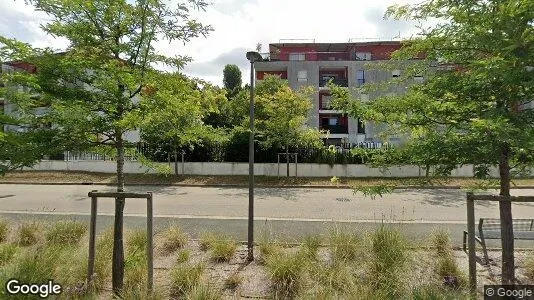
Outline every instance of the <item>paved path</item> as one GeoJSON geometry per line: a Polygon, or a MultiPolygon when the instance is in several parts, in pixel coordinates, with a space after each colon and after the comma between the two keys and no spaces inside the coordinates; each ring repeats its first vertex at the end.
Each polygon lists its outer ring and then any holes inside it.
{"type": "MultiPolygon", "coordinates": [[[[255,194],[255,215],[259,218],[304,219],[345,221],[364,220],[385,220],[431,222],[466,222],[465,191],[448,189],[402,190],[372,200],[360,194],[354,195],[350,189],[258,188],[255,194]]],[[[241,218],[247,216],[248,200],[248,188],[182,187],[168,186],[136,186],[127,188],[131,191],[152,191],[154,195],[154,215],[159,216],[204,217],[221,218],[241,218]]],[[[26,185],[10,184],[0,186],[0,212],[50,212],[76,214],[85,214],[89,213],[90,201],[86,194],[93,189],[113,191],[113,187],[103,186],[70,185],[64,186],[42,185],[26,185]]],[[[144,215],[146,211],[146,203],[142,200],[130,198],[127,202],[125,213],[129,215],[144,215]]],[[[498,217],[498,203],[487,203],[476,204],[477,217],[498,217]]],[[[517,203],[513,209],[514,218],[530,217],[534,216],[534,203],[517,203]]],[[[99,203],[99,214],[113,214],[114,207],[111,199],[101,199],[99,203]]],[[[513,190],[514,195],[534,195],[534,190],[513,190]]]]}
{"type": "MultiPolygon", "coordinates": [[[[456,244],[460,243],[461,232],[466,225],[465,191],[447,189],[399,190],[382,198],[370,199],[360,194],[354,195],[350,189],[282,188],[257,188],[255,201],[256,233],[267,229],[290,236],[300,236],[311,233],[324,232],[331,228],[333,222],[346,226],[350,226],[360,229],[374,229],[383,221],[393,222],[414,239],[423,239],[435,227],[443,227],[450,231],[456,244]]],[[[185,187],[166,186],[137,186],[128,188],[129,191],[154,191],[154,213],[161,227],[170,222],[177,222],[191,232],[196,233],[206,230],[222,230],[241,239],[246,238],[246,222],[248,203],[248,188],[185,187]]],[[[89,213],[90,201],[86,194],[93,189],[113,191],[113,187],[105,186],[70,185],[65,186],[2,184],[0,188],[0,214],[15,219],[24,219],[32,215],[37,218],[59,219],[69,215],[86,220],[89,213]]],[[[146,209],[145,200],[129,199],[126,205],[127,224],[143,226],[146,209]]],[[[114,210],[113,199],[100,199],[98,209],[102,223],[110,226],[114,210]]],[[[499,217],[498,204],[489,202],[476,204],[476,217],[499,217]]],[[[519,203],[513,205],[513,218],[530,218],[534,216],[534,204],[519,203]]],[[[534,190],[513,190],[513,195],[534,195],[534,190]]]]}

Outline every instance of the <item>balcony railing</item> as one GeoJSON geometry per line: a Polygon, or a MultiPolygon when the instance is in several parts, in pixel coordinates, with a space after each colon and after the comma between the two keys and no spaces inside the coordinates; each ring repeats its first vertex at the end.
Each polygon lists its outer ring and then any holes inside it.
{"type": "Polygon", "coordinates": [[[332,83],[338,86],[344,87],[348,87],[348,79],[344,78],[335,78],[331,79],[321,79],[319,81],[319,86],[321,87],[325,87],[330,80],[332,81],[332,83]]]}
{"type": "Polygon", "coordinates": [[[323,125],[319,127],[322,130],[329,131],[330,134],[348,134],[348,126],[336,125],[323,125]]]}

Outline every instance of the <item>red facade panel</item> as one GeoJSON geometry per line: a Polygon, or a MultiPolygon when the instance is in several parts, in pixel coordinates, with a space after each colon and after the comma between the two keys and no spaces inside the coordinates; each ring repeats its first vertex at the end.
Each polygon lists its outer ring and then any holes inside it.
{"type": "Polygon", "coordinates": [[[262,80],[268,75],[273,75],[278,76],[282,79],[287,79],[287,71],[257,71],[256,74],[256,79],[258,80],[262,80]]]}

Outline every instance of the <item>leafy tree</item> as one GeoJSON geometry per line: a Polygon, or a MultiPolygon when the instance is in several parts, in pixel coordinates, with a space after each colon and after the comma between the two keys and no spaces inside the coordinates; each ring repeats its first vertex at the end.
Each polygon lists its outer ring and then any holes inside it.
{"type": "Polygon", "coordinates": [[[242,75],[241,71],[237,65],[233,64],[227,64],[223,71],[223,81],[224,87],[228,92],[229,98],[232,99],[240,90],[242,86],[242,75]]]}
{"type": "MultiPolygon", "coordinates": [[[[181,68],[190,58],[181,56],[170,57],[157,51],[154,46],[157,42],[178,40],[185,43],[196,37],[208,34],[212,28],[199,23],[190,16],[193,9],[205,9],[207,3],[202,0],[193,0],[180,2],[160,0],[112,1],[97,0],[93,1],[77,0],[28,0],[38,10],[48,13],[49,21],[41,27],[49,34],[67,39],[70,43],[66,52],[59,55],[44,51],[35,56],[26,58],[39,70],[34,76],[27,75],[27,84],[33,93],[41,94],[40,100],[50,107],[49,120],[73,145],[83,149],[94,149],[114,152],[117,158],[117,191],[124,191],[124,156],[129,144],[125,137],[129,131],[137,128],[144,97],[150,95],[150,88],[157,85],[154,67],[165,65],[171,68],[181,68]]],[[[113,291],[119,294],[123,285],[124,259],[122,236],[124,199],[118,198],[115,202],[115,241],[113,253],[113,291]]]]}
{"type": "MultiPolygon", "coordinates": [[[[396,128],[397,132],[408,134],[412,137],[404,149],[406,155],[437,167],[433,175],[450,175],[450,171],[459,165],[474,164],[477,177],[488,177],[490,166],[498,166],[500,181],[500,195],[509,197],[511,177],[521,173],[533,163],[532,150],[534,146],[534,112],[529,106],[534,97],[534,22],[534,2],[529,0],[491,1],[430,0],[416,5],[394,6],[388,9],[387,15],[397,18],[405,18],[425,22],[430,20],[435,25],[423,30],[420,38],[407,41],[402,49],[395,54],[395,58],[401,61],[411,60],[401,80],[410,80],[415,75],[424,75],[425,83],[411,86],[405,94],[394,97],[383,97],[364,103],[357,101],[347,101],[346,94],[338,93],[351,115],[387,123],[396,128]]],[[[502,239],[502,282],[509,285],[514,282],[514,249],[511,202],[502,200],[499,204],[502,239]]]]}
{"type": "Polygon", "coordinates": [[[258,135],[262,140],[262,144],[266,147],[273,147],[284,148],[286,153],[287,175],[289,178],[289,148],[303,146],[316,146],[321,144],[319,133],[316,129],[309,128],[306,124],[312,105],[310,99],[310,94],[313,90],[307,89],[298,91],[294,91],[288,86],[286,82],[275,76],[268,76],[263,82],[259,84],[256,91],[257,95],[256,115],[258,135]]]}

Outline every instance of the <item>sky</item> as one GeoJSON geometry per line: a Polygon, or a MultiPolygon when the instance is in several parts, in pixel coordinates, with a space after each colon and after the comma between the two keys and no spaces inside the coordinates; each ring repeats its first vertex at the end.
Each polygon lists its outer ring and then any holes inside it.
{"type": "MultiPolygon", "coordinates": [[[[382,17],[389,5],[415,3],[420,0],[376,0],[372,1],[354,0],[335,0],[321,1],[299,0],[211,0],[211,5],[204,11],[195,12],[193,16],[204,24],[210,24],[215,29],[205,38],[200,36],[185,45],[180,42],[161,42],[156,45],[158,50],[167,55],[188,55],[194,60],[181,71],[189,76],[201,78],[221,86],[223,70],[226,64],[237,64],[243,73],[243,81],[247,82],[250,65],[246,59],[245,53],[256,48],[257,43],[262,44],[262,52],[268,52],[268,43],[277,43],[281,40],[294,39],[309,39],[318,42],[346,42],[350,39],[359,39],[363,40],[374,39],[386,40],[398,37],[405,38],[412,36],[417,32],[414,24],[407,21],[386,20],[382,17]]],[[[65,48],[67,41],[44,34],[39,25],[47,21],[47,16],[26,5],[23,0],[0,0],[0,35],[21,40],[37,47],[65,48]]]]}

